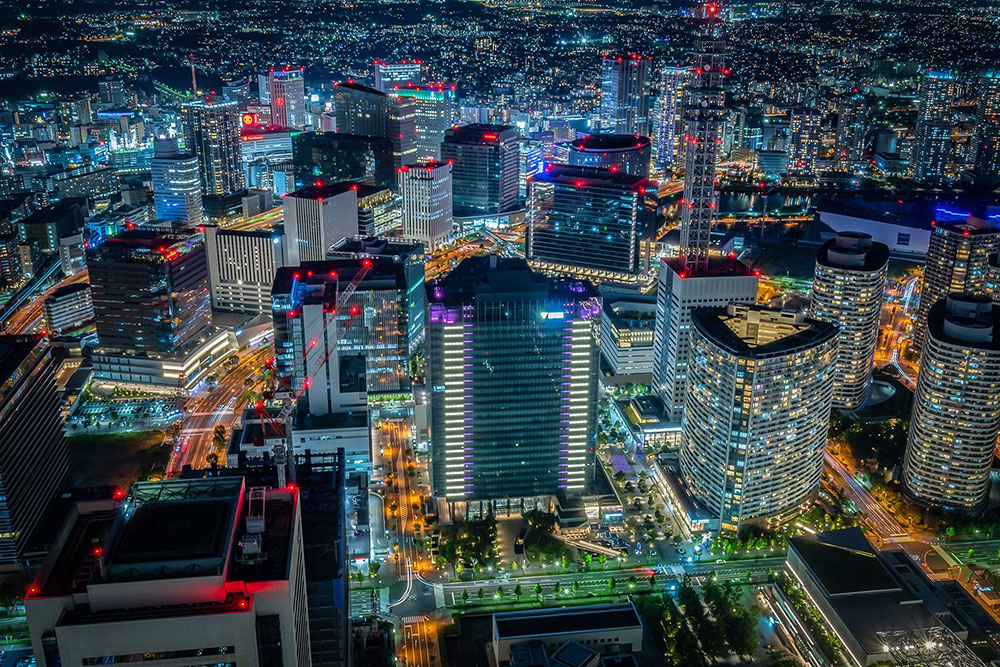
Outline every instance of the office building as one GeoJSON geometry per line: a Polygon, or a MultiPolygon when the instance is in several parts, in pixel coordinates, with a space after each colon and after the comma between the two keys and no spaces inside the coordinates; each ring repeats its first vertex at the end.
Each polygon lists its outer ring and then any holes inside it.
{"type": "Polygon", "coordinates": [[[58,336],[71,332],[94,319],[94,310],[90,285],[85,283],[77,283],[59,287],[45,298],[43,305],[43,313],[47,330],[51,335],[58,336]]]}
{"type": "Polygon", "coordinates": [[[735,535],[748,525],[778,526],[795,517],[814,496],[820,485],[831,407],[837,347],[837,330],[834,325],[806,318],[798,313],[732,304],[725,309],[697,309],[692,315],[691,350],[680,454],[681,473],[692,495],[719,523],[719,533],[735,535]]]}
{"type": "Polygon", "coordinates": [[[995,182],[1000,176],[1000,71],[989,71],[980,78],[980,84],[975,131],[973,139],[974,169],[976,179],[989,183],[995,182]]]}
{"type": "Polygon", "coordinates": [[[428,345],[433,495],[448,501],[454,512],[476,515],[489,511],[518,512],[539,506],[553,495],[583,492],[592,474],[594,459],[598,355],[591,320],[601,315],[597,295],[586,282],[550,279],[531,271],[523,259],[492,256],[467,258],[445,277],[428,286],[429,312],[428,345]]]}
{"type": "Polygon", "coordinates": [[[814,175],[818,172],[817,163],[820,157],[821,143],[821,131],[822,115],[818,109],[801,107],[789,110],[788,171],[789,175],[808,176],[814,175]]]}
{"type": "Polygon", "coordinates": [[[353,238],[358,232],[357,184],[343,182],[330,185],[319,185],[304,188],[288,194],[282,198],[284,218],[286,265],[295,266],[303,262],[324,260],[328,248],[343,238],[353,238]]]}
{"type": "Polygon", "coordinates": [[[69,472],[69,456],[65,438],[60,396],[57,391],[55,377],[57,362],[40,336],[0,336],[0,568],[16,570],[18,561],[50,503],[60,492],[69,472]]]}
{"type": "Polygon", "coordinates": [[[122,80],[109,77],[98,81],[98,97],[101,104],[108,105],[115,108],[121,108],[126,106],[126,97],[124,84],[122,80]]]}
{"type": "Polygon", "coordinates": [[[6,232],[0,232],[0,289],[7,290],[21,281],[24,275],[21,265],[20,253],[18,247],[19,240],[17,231],[12,229],[6,232]]]}
{"type": "Polygon", "coordinates": [[[544,163],[544,154],[542,142],[528,139],[522,139],[519,143],[519,196],[526,199],[528,195],[528,184],[531,178],[542,170],[544,163]]]}
{"type": "Polygon", "coordinates": [[[241,153],[246,187],[266,189],[277,192],[274,171],[284,164],[291,162],[293,158],[292,137],[297,131],[284,128],[268,127],[264,128],[244,126],[241,131],[241,153]]]}
{"type": "Polygon", "coordinates": [[[267,90],[267,101],[270,105],[270,123],[275,126],[301,129],[306,126],[305,115],[304,69],[300,67],[286,67],[279,69],[270,69],[266,78],[267,90]]]}
{"type": "Polygon", "coordinates": [[[353,135],[331,132],[305,132],[292,137],[292,144],[295,184],[300,187],[321,183],[330,183],[351,180],[387,187],[395,187],[395,171],[391,141],[385,138],[353,135]]]}
{"type": "Polygon", "coordinates": [[[890,546],[883,551],[874,547],[859,526],[824,533],[803,535],[789,539],[786,570],[802,588],[841,645],[845,663],[853,667],[884,664],[907,665],[927,664],[980,666],[997,655],[993,642],[989,640],[1000,628],[986,610],[955,580],[932,580],[921,566],[904,550],[890,546]]]}
{"type": "Polygon", "coordinates": [[[15,223],[20,243],[36,244],[41,253],[58,254],[61,239],[80,234],[84,227],[84,220],[88,217],[89,211],[87,200],[82,198],[66,198],[40,209],[15,223]]]}
{"type": "Polygon", "coordinates": [[[284,265],[286,237],[281,229],[240,231],[223,229],[215,226],[205,226],[205,245],[208,261],[212,309],[247,314],[271,312],[271,287],[278,268],[284,265]]]}
{"type": "Polygon", "coordinates": [[[374,76],[375,88],[380,91],[389,93],[396,88],[421,85],[422,79],[422,60],[403,59],[400,63],[392,63],[376,60],[374,64],[374,76]]]}
{"type": "Polygon", "coordinates": [[[1000,426],[1000,335],[1000,308],[986,296],[954,293],[936,301],[927,314],[926,329],[903,467],[903,482],[911,497],[920,504],[947,511],[975,514],[982,510],[989,490],[990,472],[1000,426]]]}
{"type": "Polygon", "coordinates": [[[683,150],[680,139],[683,134],[682,119],[683,100],[686,88],[686,83],[689,73],[688,68],[678,67],[665,67],[660,72],[659,93],[655,106],[653,122],[653,135],[654,161],[659,165],[666,167],[675,167],[679,161],[679,155],[683,150]]]}
{"type": "Polygon", "coordinates": [[[835,144],[835,166],[842,171],[856,172],[864,167],[864,154],[869,145],[868,136],[869,126],[868,121],[869,107],[864,98],[860,94],[839,100],[837,111],[837,124],[835,144]]]}
{"type": "MultiPolygon", "coordinates": [[[[983,292],[991,298],[995,302],[1000,303],[1000,254],[992,254],[988,257],[986,271],[986,276],[984,281],[983,292]]],[[[1,253],[3,248],[0,248],[1,253]]]]}
{"type": "Polygon", "coordinates": [[[928,313],[935,303],[952,293],[983,293],[988,269],[988,257],[1000,249],[1000,230],[979,219],[970,216],[966,222],[958,224],[941,222],[935,223],[930,237],[923,276],[917,317],[913,329],[913,344],[919,349],[923,342],[928,313]]]}
{"type": "Polygon", "coordinates": [[[916,180],[935,183],[944,180],[949,165],[951,142],[950,134],[952,117],[951,106],[955,91],[955,79],[950,73],[931,71],[922,77],[918,101],[918,110],[913,147],[911,152],[910,164],[916,180]]]}
{"type": "Polygon", "coordinates": [[[817,255],[811,303],[811,314],[815,319],[833,324],[838,328],[838,348],[832,405],[835,409],[848,411],[861,408],[869,397],[875,351],[879,334],[879,324],[884,295],[889,252],[888,247],[880,243],[874,243],[870,235],[857,232],[842,232],[821,247],[817,255]]]}
{"type": "Polygon", "coordinates": [[[457,120],[456,86],[442,83],[424,85],[415,85],[409,87],[405,84],[386,91],[392,97],[411,100],[415,103],[416,160],[439,160],[441,144],[448,129],[454,126],[457,120]]]}
{"type": "Polygon", "coordinates": [[[530,181],[526,241],[526,257],[535,269],[586,277],[596,280],[635,281],[641,271],[639,246],[646,222],[644,207],[646,189],[654,187],[644,178],[604,169],[558,165],[550,165],[530,181]]]}
{"type": "Polygon", "coordinates": [[[654,366],[654,337],[656,310],[655,300],[642,300],[625,298],[610,300],[606,298],[602,308],[601,331],[601,352],[606,366],[614,376],[624,376],[640,375],[650,377],[654,366]]]}
{"type": "Polygon", "coordinates": [[[427,250],[432,253],[449,240],[452,233],[453,221],[452,163],[432,161],[414,165],[405,165],[398,170],[398,190],[402,197],[402,237],[422,243],[427,250]]]}
{"type": "Polygon", "coordinates": [[[651,89],[651,72],[652,66],[650,58],[633,55],[625,57],[605,57],[602,62],[601,95],[599,112],[602,132],[610,133],[649,136],[649,100],[651,89]]]}
{"type": "Polygon", "coordinates": [[[393,189],[388,187],[359,184],[357,192],[359,234],[366,236],[392,235],[398,232],[402,224],[402,196],[393,189]]]}
{"type": "Polygon", "coordinates": [[[311,665],[300,496],[295,486],[282,488],[246,487],[243,476],[133,483],[127,492],[116,493],[113,499],[78,504],[69,515],[25,600],[33,654],[41,667],[111,664],[156,660],[176,664],[249,665],[311,665]]]}
{"type": "Polygon", "coordinates": [[[413,98],[392,95],[349,81],[336,84],[334,88],[334,105],[337,133],[385,138],[391,141],[394,167],[415,163],[417,156],[417,105],[413,98]]]}
{"type": "Polygon", "coordinates": [[[152,194],[154,203],[156,218],[173,221],[183,226],[195,226],[201,224],[204,219],[201,178],[198,158],[193,155],[179,153],[177,146],[177,140],[172,138],[159,138],[155,140],[155,155],[151,161],[152,194]]]}
{"type": "Polygon", "coordinates": [[[644,136],[613,134],[599,134],[580,137],[571,143],[569,149],[569,164],[573,166],[596,167],[648,179],[650,166],[651,146],[650,140],[644,136]]]}
{"type": "Polygon", "coordinates": [[[452,128],[446,131],[441,147],[441,161],[453,163],[452,178],[453,205],[455,216],[465,216],[502,213],[516,209],[518,205],[519,163],[518,132],[513,127],[501,125],[474,124],[452,128]]]}
{"type": "Polygon", "coordinates": [[[238,102],[215,102],[198,100],[181,104],[181,119],[186,150],[197,156],[201,173],[203,194],[225,196],[244,190],[245,184],[241,150],[240,113],[238,102]]]}

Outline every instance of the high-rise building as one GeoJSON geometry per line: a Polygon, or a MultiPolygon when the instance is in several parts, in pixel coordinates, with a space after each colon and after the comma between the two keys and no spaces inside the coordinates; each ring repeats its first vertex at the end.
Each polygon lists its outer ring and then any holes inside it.
{"type": "Polygon", "coordinates": [[[320,185],[303,188],[282,197],[285,238],[285,266],[295,266],[303,262],[320,261],[325,259],[327,250],[335,243],[344,238],[351,238],[359,233],[358,222],[357,193],[358,185],[346,181],[329,185],[320,185]]]}
{"type": "Polygon", "coordinates": [[[596,167],[607,169],[642,178],[649,178],[651,147],[649,138],[643,136],[612,134],[598,134],[580,137],[571,143],[569,149],[569,164],[573,166],[596,167]]]}
{"type": "Polygon", "coordinates": [[[375,89],[388,93],[397,87],[401,89],[410,86],[419,86],[422,82],[422,61],[404,59],[398,63],[389,63],[385,61],[375,61],[374,73],[375,89]]]}
{"type": "Polygon", "coordinates": [[[601,315],[596,293],[588,284],[569,280],[553,280],[531,271],[523,259],[491,256],[466,259],[447,276],[428,287],[429,311],[428,344],[433,494],[454,503],[464,503],[467,513],[485,512],[488,506],[504,505],[516,511],[535,506],[555,494],[582,492],[591,476],[594,459],[598,356],[591,319],[601,315]]]}
{"type": "Polygon", "coordinates": [[[205,243],[208,260],[212,308],[216,310],[249,314],[254,313],[271,313],[271,287],[278,268],[284,265],[286,239],[282,230],[228,230],[213,226],[205,226],[205,243]]]}
{"type": "Polygon", "coordinates": [[[126,104],[124,84],[122,80],[109,77],[98,81],[98,98],[101,103],[117,108],[124,107],[126,104]]]}
{"type": "Polygon", "coordinates": [[[245,185],[241,151],[240,112],[238,102],[217,102],[199,100],[181,104],[181,119],[186,149],[198,157],[201,174],[203,193],[207,195],[228,195],[244,189],[245,185]]]}
{"type": "Polygon", "coordinates": [[[403,198],[402,211],[403,237],[423,243],[429,252],[433,252],[451,237],[453,225],[452,175],[453,164],[445,162],[431,161],[414,165],[403,165],[398,171],[398,190],[403,198]]]}
{"type": "Polygon", "coordinates": [[[603,169],[562,165],[551,165],[530,180],[526,242],[526,257],[535,269],[586,277],[598,280],[635,281],[640,271],[640,240],[647,222],[644,207],[646,189],[654,187],[644,178],[603,169]]]}
{"type": "Polygon", "coordinates": [[[817,109],[802,107],[789,110],[788,169],[791,175],[815,175],[817,171],[817,162],[820,156],[821,142],[821,127],[822,115],[817,109]]]}
{"type": "Polygon", "coordinates": [[[818,320],[828,322],[838,327],[839,348],[837,355],[833,399],[833,408],[848,411],[862,407],[868,398],[884,293],[889,252],[885,244],[873,242],[870,235],[856,232],[842,232],[821,247],[817,255],[811,303],[811,315],[818,320]]]}
{"type": "Polygon", "coordinates": [[[115,492],[114,498],[80,503],[69,514],[24,602],[35,660],[42,667],[94,665],[164,660],[180,664],[247,665],[311,665],[300,495],[295,485],[282,488],[247,487],[243,476],[133,483],[128,491],[115,492]]]}
{"type": "Polygon", "coordinates": [[[159,138],[154,143],[154,156],[150,163],[152,169],[153,205],[156,210],[156,217],[165,220],[173,220],[185,226],[200,225],[205,218],[205,212],[202,207],[201,194],[201,175],[198,166],[198,156],[177,152],[177,139],[159,138]]]}
{"type": "Polygon", "coordinates": [[[446,131],[454,125],[457,119],[456,86],[439,83],[424,86],[416,85],[409,87],[405,85],[385,91],[393,97],[412,100],[415,104],[416,134],[416,156],[417,160],[440,159],[440,148],[446,131]]]}
{"type": "Polygon", "coordinates": [[[752,304],[756,300],[758,277],[737,260],[727,257],[709,257],[710,237],[716,210],[715,175],[725,116],[726,43],[717,36],[718,25],[711,20],[696,40],[692,63],[694,74],[688,87],[685,109],[686,134],[684,195],[681,201],[680,255],[676,260],[661,261],[658,280],[656,325],[654,336],[653,390],[661,400],[668,418],[677,423],[681,418],[688,379],[692,308],[700,307],[723,307],[733,303],[752,304]]]}
{"type": "Polygon", "coordinates": [[[191,232],[164,232],[148,230],[133,230],[120,233],[91,251],[88,261],[99,347],[130,353],[163,356],[181,351],[202,337],[212,325],[206,254],[201,235],[191,232]]]}
{"type": "Polygon", "coordinates": [[[57,363],[40,336],[0,336],[0,567],[13,570],[52,500],[60,491],[68,476],[69,458],[61,412],[61,400],[56,388],[55,374],[57,363]]]}
{"type": "Polygon", "coordinates": [[[951,121],[951,105],[955,90],[955,79],[950,73],[930,71],[922,78],[918,101],[918,110],[913,147],[910,162],[915,178],[920,181],[938,182],[944,179],[949,162],[951,121]]]}
{"type": "Polygon", "coordinates": [[[1000,426],[1000,310],[987,296],[955,293],[938,300],[927,314],[927,330],[920,363],[903,468],[903,481],[908,492],[918,503],[940,509],[970,514],[979,512],[984,507],[990,483],[990,472],[1000,426]]]}
{"type": "Polygon", "coordinates": [[[917,319],[913,328],[913,343],[918,349],[922,344],[928,313],[933,305],[951,293],[983,293],[988,269],[988,257],[1000,249],[1000,230],[972,217],[966,223],[958,224],[936,223],[930,237],[922,281],[917,319]]]}
{"type": "Polygon", "coordinates": [[[863,96],[858,95],[839,100],[837,111],[837,125],[835,145],[835,162],[838,169],[854,172],[863,167],[864,153],[868,145],[868,135],[869,127],[868,120],[869,108],[863,96]]]}
{"type": "Polygon", "coordinates": [[[542,170],[544,163],[544,153],[543,146],[541,142],[529,139],[522,139],[519,143],[519,196],[526,199],[528,195],[528,184],[531,178],[542,170]]]}
{"type": "Polygon", "coordinates": [[[980,85],[974,141],[975,174],[977,179],[987,182],[995,182],[1000,176],[1000,71],[989,71],[980,78],[980,85]]]}
{"type": "Polygon", "coordinates": [[[720,533],[736,535],[747,525],[779,526],[797,515],[819,490],[829,423],[838,332],[833,325],[805,318],[802,314],[749,306],[731,305],[724,309],[698,309],[692,317],[690,378],[685,403],[680,454],[681,473],[693,497],[705,505],[711,518],[718,519],[720,533]]]}
{"type": "Polygon", "coordinates": [[[337,132],[355,135],[388,138],[392,144],[393,162],[396,167],[414,163],[417,157],[417,105],[413,98],[392,95],[350,81],[337,84],[334,88],[334,104],[337,132]]]}
{"type": "Polygon", "coordinates": [[[678,139],[684,134],[681,123],[685,86],[689,73],[688,68],[678,67],[665,67],[660,71],[659,92],[655,106],[653,124],[654,161],[660,166],[673,167],[678,161],[678,153],[682,148],[678,139]]]}
{"type": "Polygon", "coordinates": [[[633,55],[625,57],[604,57],[602,64],[600,111],[601,132],[649,136],[649,100],[651,89],[651,58],[633,55]]]}
{"type": "Polygon", "coordinates": [[[990,297],[995,303],[1000,303],[1000,254],[993,253],[989,256],[987,261],[986,276],[983,287],[983,292],[990,297]]]}
{"type": "Polygon", "coordinates": [[[358,184],[358,218],[359,234],[371,236],[394,235],[400,228],[402,224],[402,196],[392,188],[381,186],[374,186],[358,184]]]}
{"type": "Polygon", "coordinates": [[[19,239],[17,231],[12,229],[5,232],[0,232],[0,289],[7,290],[21,281],[24,275],[21,265],[20,253],[18,247],[19,239]]]}
{"type": "Polygon", "coordinates": [[[317,183],[331,183],[348,180],[361,181],[384,187],[395,187],[395,171],[391,141],[387,138],[344,134],[332,132],[305,132],[292,137],[292,146],[295,184],[301,188],[317,183]]]}
{"type": "Polygon", "coordinates": [[[519,165],[519,143],[517,130],[511,126],[480,124],[473,124],[447,129],[441,148],[441,160],[453,163],[452,180],[453,203],[455,215],[462,216],[507,212],[516,208],[518,203],[519,165]]]}
{"type": "Polygon", "coordinates": [[[49,332],[56,336],[71,332],[94,319],[94,310],[90,285],[85,283],[76,283],[59,287],[46,297],[43,306],[44,319],[49,332]]]}
{"type": "Polygon", "coordinates": [[[270,69],[266,78],[267,90],[267,100],[270,104],[271,117],[270,122],[274,125],[299,129],[305,128],[305,110],[304,69],[300,67],[284,67],[280,69],[270,69]]]}

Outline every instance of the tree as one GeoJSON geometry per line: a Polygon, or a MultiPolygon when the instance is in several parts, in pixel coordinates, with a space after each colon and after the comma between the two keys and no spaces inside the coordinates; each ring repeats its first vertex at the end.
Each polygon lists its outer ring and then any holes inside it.
{"type": "Polygon", "coordinates": [[[536,599],[541,597],[542,589],[540,584],[536,583],[533,589],[534,593],[535,593],[536,599]]]}
{"type": "Polygon", "coordinates": [[[519,600],[523,593],[523,590],[520,584],[517,584],[514,590],[514,594],[516,599],[519,600]]]}
{"type": "Polygon", "coordinates": [[[496,590],[495,595],[496,599],[501,600],[504,598],[504,590],[502,586],[498,586],[496,590]]]}
{"type": "Polygon", "coordinates": [[[598,558],[599,562],[599,564],[603,567],[606,565],[607,561],[607,557],[605,554],[601,553],[598,558]]]}
{"type": "Polygon", "coordinates": [[[477,595],[480,601],[484,600],[485,594],[484,589],[480,587],[477,592],[477,595]]]}
{"type": "Polygon", "coordinates": [[[469,596],[467,588],[466,590],[463,590],[461,598],[462,598],[463,604],[467,604],[469,599],[469,596]]]}
{"type": "Polygon", "coordinates": [[[608,581],[608,586],[610,591],[613,593],[617,585],[617,581],[614,577],[610,577],[608,581]]]}
{"type": "Polygon", "coordinates": [[[955,536],[955,529],[953,525],[950,525],[946,528],[945,535],[947,538],[951,538],[955,536]]]}
{"type": "Polygon", "coordinates": [[[589,569],[590,565],[591,565],[593,556],[590,552],[585,552],[583,556],[583,561],[585,569],[589,569]]]}
{"type": "Polygon", "coordinates": [[[206,455],[206,462],[211,466],[218,464],[219,460],[218,453],[213,452],[206,455]]]}
{"type": "Polygon", "coordinates": [[[363,572],[359,571],[355,574],[355,577],[359,583],[363,583],[365,578],[363,572]]]}
{"type": "Polygon", "coordinates": [[[376,560],[372,560],[369,564],[369,572],[371,577],[373,578],[377,577],[381,567],[381,563],[376,560]]]}
{"type": "Polygon", "coordinates": [[[580,587],[580,585],[578,581],[573,581],[572,584],[572,590],[574,594],[578,594],[580,587]]]}

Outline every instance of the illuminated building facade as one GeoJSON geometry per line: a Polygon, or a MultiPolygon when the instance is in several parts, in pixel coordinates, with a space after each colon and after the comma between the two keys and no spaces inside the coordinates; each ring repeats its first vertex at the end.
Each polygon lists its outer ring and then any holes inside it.
{"type": "Polygon", "coordinates": [[[441,147],[441,161],[453,163],[452,184],[454,214],[459,216],[502,213],[516,209],[518,204],[519,172],[519,142],[517,130],[511,126],[480,124],[453,127],[446,131],[441,147]]]}
{"type": "Polygon", "coordinates": [[[529,182],[528,219],[526,241],[526,256],[533,267],[539,270],[589,277],[598,280],[635,281],[641,270],[639,246],[645,220],[644,204],[646,189],[653,187],[646,179],[604,169],[558,165],[550,165],[529,182]]]}
{"type": "Polygon", "coordinates": [[[203,193],[210,195],[228,195],[244,189],[245,183],[242,160],[242,148],[239,106],[237,102],[215,102],[199,100],[181,104],[181,120],[184,130],[185,148],[197,156],[201,173],[203,193]]]}
{"type": "Polygon", "coordinates": [[[980,78],[980,86],[974,142],[975,172],[977,179],[994,183],[1000,176],[1000,71],[989,71],[980,78]]]}
{"type": "Polygon", "coordinates": [[[913,328],[913,344],[919,347],[923,344],[925,328],[929,311],[933,305],[951,293],[983,293],[988,269],[988,257],[1000,249],[1000,229],[989,226],[983,221],[970,217],[966,223],[956,224],[936,223],[930,238],[922,282],[917,319],[913,328]]]}
{"type": "Polygon", "coordinates": [[[693,496],[719,519],[719,533],[734,535],[748,525],[778,526],[796,516],[819,489],[830,416],[838,333],[833,325],[806,318],[799,313],[733,304],[724,309],[698,309],[692,316],[691,355],[680,451],[681,473],[693,496]]]}
{"type": "Polygon", "coordinates": [[[337,84],[334,88],[334,104],[337,132],[355,135],[386,138],[392,143],[393,163],[396,167],[416,162],[417,157],[417,106],[414,99],[392,95],[350,81],[337,84]]]}
{"type": "Polygon", "coordinates": [[[810,312],[815,319],[831,323],[839,329],[833,404],[835,409],[849,411],[863,407],[869,394],[889,257],[888,246],[873,242],[870,235],[856,232],[842,232],[835,238],[825,243],[817,253],[810,312]]]}
{"type": "Polygon", "coordinates": [[[507,504],[515,511],[531,507],[556,494],[583,492],[592,474],[594,462],[598,353],[591,320],[601,315],[595,290],[585,282],[549,279],[531,271],[523,259],[490,256],[466,259],[448,275],[428,287],[429,313],[428,344],[433,494],[454,503],[465,503],[468,513],[485,512],[487,507],[507,504]]]}
{"type": "Polygon", "coordinates": [[[320,185],[303,188],[282,197],[285,240],[285,264],[291,267],[303,262],[324,260],[327,251],[332,245],[345,238],[351,238],[359,233],[357,199],[358,185],[348,182],[320,185]]]}
{"type": "Polygon", "coordinates": [[[651,58],[634,55],[625,57],[605,57],[602,62],[601,95],[599,112],[602,131],[610,133],[649,136],[649,99],[651,91],[651,58]]]}
{"type": "Polygon", "coordinates": [[[683,67],[665,67],[660,72],[659,94],[655,106],[653,126],[653,135],[654,161],[659,165],[666,167],[676,167],[678,160],[678,153],[684,149],[679,140],[683,133],[681,123],[681,114],[685,92],[685,85],[690,71],[683,67]]]}
{"type": "Polygon", "coordinates": [[[903,479],[907,493],[919,503],[939,509],[972,514],[982,510],[990,487],[990,472],[1000,426],[1000,335],[1000,308],[986,296],[955,293],[938,300],[929,311],[903,466],[903,479]]]}
{"type": "Polygon", "coordinates": [[[154,144],[155,155],[151,161],[151,174],[152,194],[156,218],[174,221],[185,226],[193,226],[201,224],[204,219],[201,178],[198,159],[195,155],[183,154],[178,151],[176,138],[157,138],[154,144]]]}
{"type": "Polygon", "coordinates": [[[319,183],[332,183],[349,180],[361,181],[379,186],[394,187],[396,173],[393,164],[393,146],[391,141],[385,137],[364,136],[330,132],[305,132],[292,137],[294,175],[296,186],[303,187],[319,183]]]}
{"type": "Polygon", "coordinates": [[[392,98],[413,100],[415,107],[416,160],[440,160],[440,148],[447,129],[453,127],[458,117],[456,98],[456,86],[441,83],[424,85],[415,85],[411,87],[401,86],[386,91],[392,98]]]}
{"type": "Polygon", "coordinates": [[[569,149],[569,165],[574,166],[603,168],[642,178],[648,178],[650,166],[651,146],[650,140],[644,136],[613,134],[599,134],[581,137],[571,143],[569,149]]]}
{"type": "Polygon", "coordinates": [[[270,123],[276,126],[301,129],[305,126],[305,112],[304,69],[300,67],[285,67],[280,69],[271,69],[266,78],[268,90],[268,100],[270,104],[270,123]]]}
{"type": "Polygon", "coordinates": [[[801,107],[790,110],[789,117],[788,170],[790,175],[813,175],[817,173],[817,163],[820,157],[821,141],[821,129],[822,115],[817,109],[801,107]]]}
{"type": "Polygon", "coordinates": [[[453,223],[452,164],[445,162],[430,161],[419,164],[402,166],[398,171],[398,190],[402,197],[402,237],[423,243],[429,252],[433,252],[449,239],[452,233],[453,223]]]}
{"type": "Polygon", "coordinates": [[[255,313],[269,313],[271,309],[271,288],[277,269],[283,266],[285,237],[281,231],[269,230],[228,230],[213,226],[205,226],[205,243],[208,260],[212,307],[217,310],[250,314],[255,313]]]}
{"type": "Polygon", "coordinates": [[[840,100],[838,105],[837,114],[837,126],[835,144],[835,164],[839,170],[854,172],[864,167],[864,153],[867,146],[869,108],[862,96],[857,95],[840,100]]]}
{"type": "Polygon", "coordinates": [[[950,73],[931,71],[924,75],[921,82],[918,103],[918,115],[915,130],[915,137],[910,162],[916,180],[930,182],[940,182],[945,178],[950,159],[951,137],[951,106],[955,90],[955,79],[950,73]]]}
{"type": "Polygon", "coordinates": [[[416,86],[422,83],[422,60],[414,60],[404,59],[400,62],[394,63],[376,60],[374,64],[374,70],[375,89],[388,93],[398,87],[403,88],[409,85],[416,86]]]}

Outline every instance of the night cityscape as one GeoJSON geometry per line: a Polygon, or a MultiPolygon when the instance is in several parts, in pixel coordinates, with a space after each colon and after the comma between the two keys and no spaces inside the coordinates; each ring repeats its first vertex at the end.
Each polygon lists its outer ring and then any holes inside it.
{"type": "Polygon", "coordinates": [[[986,0],[290,0],[27,0],[0,7],[0,667],[72,667],[134,663],[171,667],[612,667],[743,665],[758,667],[994,667],[1000,665],[1000,4],[986,0]]]}

